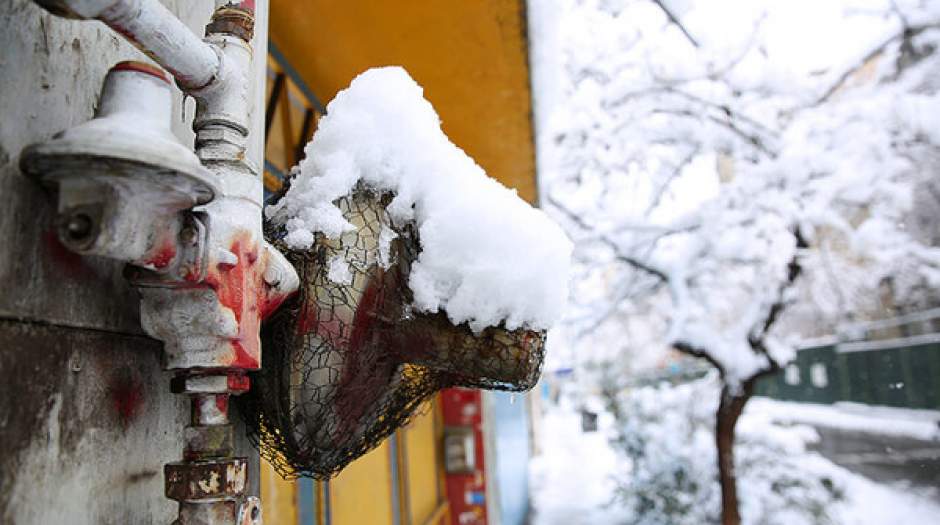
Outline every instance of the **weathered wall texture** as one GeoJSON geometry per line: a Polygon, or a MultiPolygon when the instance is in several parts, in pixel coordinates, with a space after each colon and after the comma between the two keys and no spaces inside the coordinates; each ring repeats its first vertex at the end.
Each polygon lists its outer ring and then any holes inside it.
{"type": "MultiPolygon", "coordinates": [[[[160,369],[161,344],[144,336],[139,326],[137,293],[122,279],[120,265],[104,260],[80,257],[65,250],[53,235],[51,199],[34,183],[16,169],[22,147],[91,118],[103,77],[111,65],[122,60],[144,57],[98,22],[69,21],[53,17],[27,0],[0,0],[0,217],[0,401],[0,524],[132,524],[169,523],[175,516],[176,504],[163,498],[163,463],[180,459],[182,430],[188,419],[188,403],[169,392],[169,375],[160,369]]],[[[211,1],[165,0],[166,4],[200,36],[213,6],[211,1]]],[[[191,105],[186,113],[180,110],[181,95],[177,92],[174,129],[184,144],[191,144],[191,105]]],[[[242,454],[253,455],[242,439],[242,454]]]]}

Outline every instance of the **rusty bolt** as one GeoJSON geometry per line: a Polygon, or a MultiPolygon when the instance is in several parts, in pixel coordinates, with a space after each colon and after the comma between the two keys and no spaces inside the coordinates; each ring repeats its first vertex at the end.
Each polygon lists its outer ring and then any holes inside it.
{"type": "Polygon", "coordinates": [[[95,218],[101,215],[100,204],[92,204],[80,206],[66,210],[57,217],[57,228],[60,241],[71,249],[79,251],[89,249],[93,244],[98,235],[99,228],[95,218]]]}
{"type": "Polygon", "coordinates": [[[191,462],[176,462],[166,464],[164,468],[165,482],[165,494],[167,498],[180,502],[189,501],[236,499],[244,494],[247,484],[247,458],[230,458],[225,459],[191,462]]]}
{"type": "Polygon", "coordinates": [[[251,41],[253,35],[254,23],[254,18],[253,14],[250,10],[239,7],[226,6],[216,10],[206,28],[206,35],[221,34],[235,36],[247,42],[251,41]]]}
{"type": "Polygon", "coordinates": [[[65,230],[71,240],[80,241],[89,236],[93,230],[94,226],[92,220],[88,215],[81,213],[76,213],[68,218],[65,225],[65,230]]]}

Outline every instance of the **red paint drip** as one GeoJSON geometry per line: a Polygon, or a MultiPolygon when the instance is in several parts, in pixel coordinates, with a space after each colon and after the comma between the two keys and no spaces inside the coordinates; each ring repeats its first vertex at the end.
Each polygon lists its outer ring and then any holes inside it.
{"type": "Polygon", "coordinates": [[[337,348],[348,348],[350,345],[349,338],[344,329],[345,325],[343,319],[336,315],[329,315],[326,320],[321,320],[319,316],[318,306],[315,305],[305,304],[298,320],[296,332],[298,336],[304,336],[312,331],[327,344],[337,348]]]}
{"type": "Polygon", "coordinates": [[[234,355],[229,363],[220,363],[228,367],[254,370],[260,368],[260,340],[261,310],[259,306],[266,296],[260,268],[264,266],[255,264],[259,256],[257,244],[248,232],[241,232],[234,235],[229,250],[236,255],[238,261],[235,266],[217,266],[211,269],[206,281],[216,292],[221,304],[232,311],[238,325],[238,335],[231,340],[234,355]]]}
{"type": "Polygon", "coordinates": [[[395,355],[389,354],[385,358],[371,362],[366,360],[375,357],[367,353],[363,356],[363,349],[375,335],[376,321],[376,314],[384,297],[384,273],[380,270],[370,280],[362,296],[355,313],[350,334],[347,342],[343,370],[337,388],[337,412],[339,417],[338,426],[344,432],[354,432],[361,418],[384,393],[399,363],[395,355]]]}
{"type": "Polygon", "coordinates": [[[67,276],[76,279],[92,278],[96,276],[94,271],[83,259],[79,254],[68,249],[61,243],[55,230],[48,230],[42,233],[42,238],[45,250],[56,264],[59,269],[67,276]]]}
{"type": "Polygon", "coordinates": [[[163,244],[145,263],[150,265],[157,269],[161,269],[165,268],[173,261],[177,254],[176,245],[171,239],[167,239],[163,244]]]}
{"type": "Polygon", "coordinates": [[[183,278],[186,281],[192,283],[198,283],[199,279],[199,275],[191,268],[189,268],[183,278]]]}
{"type": "Polygon", "coordinates": [[[220,413],[224,414],[228,414],[229,399],[229,395],[215,395],[215,402],[216,406],[220,413]]]}
{"type": "Polygon", "coordinates": [[[143,396],[141,390],[141,385],[135,380],[126,376],[122,376],[113,381],[110,390],[110,395],[113,407],[120,423],[123,428],[127,428],[139,412],[143,404],[143,396]]]}
{"type": "MultiPolygon", "coordinates": [[[[317,326],[318,318],[317,308],[309,303],[305,302],[300,313],[297,324],[296,333],[297,336],[303,336],[307,334],[317,326]]],[[[302,283],[301,286],[305,286],[302,283]]]]}
{"type": "Polygon", "coordinates": [[[265,319],[277,310],[283,302],[296,293],[296,291],[286,295],[280,295],[270,299],[266,294],[263,298],[262,296],[261,313],[261,319],[265,319]]]}
{"type": "Polygon", "coordinates": [[[250,379],[247,375],[230,373],[227,377],[228,377],[227,383],[228,389],[234,392],[245,392],[249,390],[250,386],[250,379]]]}
{"type": "Polygon", "coordinates": [[[349,339],[349,348],[351,352],[358,352],[367,339],[367,336],[373,326],[376,312],[382,295],[380,293],[383,287],[383,273],[380,268],[376,276],[373,277],[364,291],[357,308],[354,316],[352,328],[349,339]]]}

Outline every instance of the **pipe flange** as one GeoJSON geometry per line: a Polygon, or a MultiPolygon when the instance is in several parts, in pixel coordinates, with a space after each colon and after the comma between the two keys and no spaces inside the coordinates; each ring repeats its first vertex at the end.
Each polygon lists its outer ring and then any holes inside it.
{"type": "Polygon", "coordinates": [[[247,486],[247,458],[228,458],[223,459],[193,462],[176,462],[166,464],[164,468],[166,498],[180,502],[196,502],[230,500],[236,500],[244,496],[247,486]]]}

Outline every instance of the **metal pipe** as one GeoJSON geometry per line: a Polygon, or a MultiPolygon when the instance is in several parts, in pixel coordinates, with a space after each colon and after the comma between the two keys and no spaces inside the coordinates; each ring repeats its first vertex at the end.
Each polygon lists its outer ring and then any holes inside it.
{"type": "Polygon", "coordinates": [[[261,215],[262,187],[257,168],[246,158],[250,133],[255,132],[260,147],[262,124],[251,120],[252,105],[263,90],[254,90],[252,83],[264,80],[264,61],[251,60],[255,2],[251,0],[216,0],[216,10],[206,30],[206,41],[200,40],[157,0],[34,0],[53,13],[74,18],[102,20],[175,76],[179,87],[197,100],[193,129],[196,133],[196,153],[218,187],[214,199],[196,212],[209,223],[198,243],[204,256],[204,271],[160,278],[152,282],[136,281],[142,287],[141,322],[146,333],[165,342],[165,367],[182,371],[171,385],[173,391],[191,397],[191,424],[186,427],[182,461],[165,464],[165,496],[180,503],[176,525],[256,525],[260,523],[260,501],[247,495],[247,458],[234,457],[234,439],[228,413],[229,398],[247,391],[250,385],[244,371],[260,369],[261,357],[259,334],[261,319],[279,305],[298,285],[297,275],[283,256],[263,240],[261,215]],[[193,322],[179,323],[180,315],[193,322]]]}
{"type": "Polygon", "coordinates": [[[55,14],[80,19],[98,19],[123,36],[173,75],[182,89],[188,91],[202,88],[211,83],[219,71],[220,58],[214,48],[200,39],[173,14],[157,0],[34,0],[38,4],[55,14]]]}

